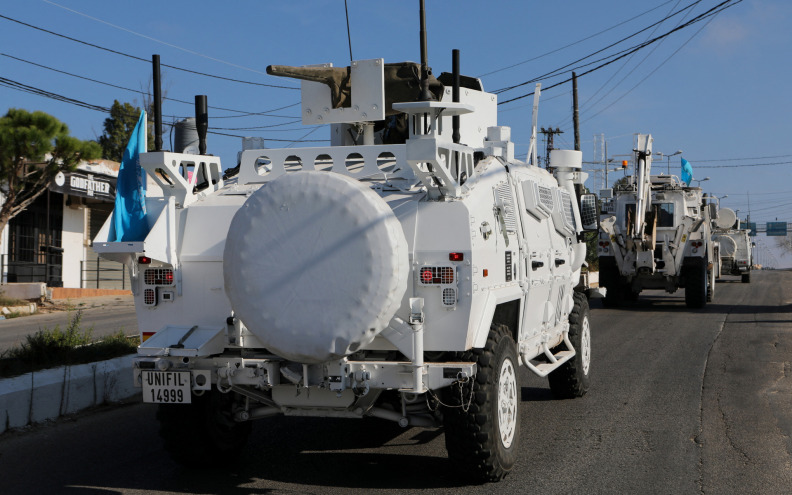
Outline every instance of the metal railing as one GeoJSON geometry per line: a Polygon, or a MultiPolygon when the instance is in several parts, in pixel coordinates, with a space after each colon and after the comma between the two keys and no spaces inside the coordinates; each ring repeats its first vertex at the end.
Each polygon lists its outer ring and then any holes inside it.
{"type": "Polygon", "coordinates": [[[52,286],[59,286],[62,284],[61,273],[61,265],[54,263],[25,262],[21,261],[10,261],[7,253],[0,255],[0,275],[2,283],[18,283],[45,282],[52,286]]]}
{"type": "Polygon", "coordinates": [[[98,258],[80,262],[81,274],[80,288],[113,289],[120,289],[125,290],[130,287],[127,270],[123,264],[98,258]]]}

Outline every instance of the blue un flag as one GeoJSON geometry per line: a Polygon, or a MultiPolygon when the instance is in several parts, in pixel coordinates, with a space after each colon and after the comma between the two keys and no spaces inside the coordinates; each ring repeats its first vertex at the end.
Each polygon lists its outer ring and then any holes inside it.
{"type": "Polygon", "coordinates": [[[145,202],[146,194],[146,172],[141,168],[139,155],[147,150],[146,112],[143,111],[133,131],[128,144],[124,152],[117,179],[115,205],[110,234],[107,239],[111,242],[132,241],[140,241],[144,240],[149,231],[147,219],[145,202]]]}
{"type": "Polygon", "coordinates": [[[681,179],[689,186],[692,180],[693,176],[693,172],[692,167],[688,161],[681,157],[681,179]]]}

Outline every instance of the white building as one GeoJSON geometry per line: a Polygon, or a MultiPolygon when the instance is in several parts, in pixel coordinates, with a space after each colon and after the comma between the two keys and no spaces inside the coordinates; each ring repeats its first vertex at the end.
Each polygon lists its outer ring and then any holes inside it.
{"type": "MultiPolygon", "coordinates": [[[[46,282],[48,287],[103,289],[129,289],[128,275],[120,264],[99,259],[91,247],[93,239],[113,211],[119,163],[108,160],[97,160],[80,164],[74,172],[60,172],[47,191],[41,195],[27,209],[10,220],[0,239],[0,270],[3,284],[22,282],[46,282]]],[[[156,184],[149,178],[149,188],[157,189],[156,184]]]]}

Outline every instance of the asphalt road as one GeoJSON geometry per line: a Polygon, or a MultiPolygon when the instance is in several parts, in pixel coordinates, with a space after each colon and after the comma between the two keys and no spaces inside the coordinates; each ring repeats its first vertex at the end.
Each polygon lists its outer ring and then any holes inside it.
{"type": "Polygon", "coordinates": [[[91,330],[93,337],[100,337],[113,334],[120,331],[127,335],[133,335],[138,333],[137,323],[132,296],[105,296],[69,301],[75,310],[61,311],[43,314],[37,314],[10,319],[0,320],[0,352],[25,342],[25,337],[38,331],[58,327],[63,331],[67,328],[71,319],[76,316],[77,311],[81,312],[80,329],[85,330],[91,330]]]}
{"type": "Polygon", "coordinates": [[[634,307],[604,310],[595,301],[592,313],[593,336],[592,389],[583,399],[554,400],[545,381],[522,372],[522,453],[513,473],[497,485],[466,486],[453,475],[445,453],[442,429],[407,429],[381,421],[327,420],[312,418],[274,418],[257,422],[241,462],[229,469],[190,470],[173,463],[162,449],[157,433],[154,407],[138,403],[105,408],[52,424],[0,436],[0,491],[4,493],[225,493],[290,494],[445,493],[449,494],[534,493],[656,493],[661,494],[788,493],[792,482],[792,272],[754,272],[751,285],[732,277],[717,285],[716,301],[702,310],[687,310],[681,294],[644,293],[634,307]]]}

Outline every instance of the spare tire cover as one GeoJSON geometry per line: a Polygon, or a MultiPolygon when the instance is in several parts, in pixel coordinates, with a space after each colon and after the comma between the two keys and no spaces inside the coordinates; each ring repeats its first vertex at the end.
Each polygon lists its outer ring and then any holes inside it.
{"type": "Polygon", "coordinates": [[[736,252],[736,243],[730,236],[726,235],[715,235],[715,240],[719,242],[719,250],[721,257],[731,257],[735,256],[736,252]]]}
{"type": "Polygon", "coordinates": [[[343,175],[325,172],[297,172],[284,175],[266,184],[250,196],[234,217],[229,228],[224,254],[224,281],[227,294],[236,317],[274,354],[302,363],[319,363],[347,356],[374,339],[389,323],[399,306],[406,290],[409,273],[408,247],[401,225],[386,202],[367,186],[343,175]]]}
{"type": "Polygon", "coordinates": [[[737,219],[736,215],[734,211],[728,208],[722,208],[718,210],[718,217],[715,221],[716,227],[723,229],[728,229],[732,228],[735,223],[737,219]]]}

